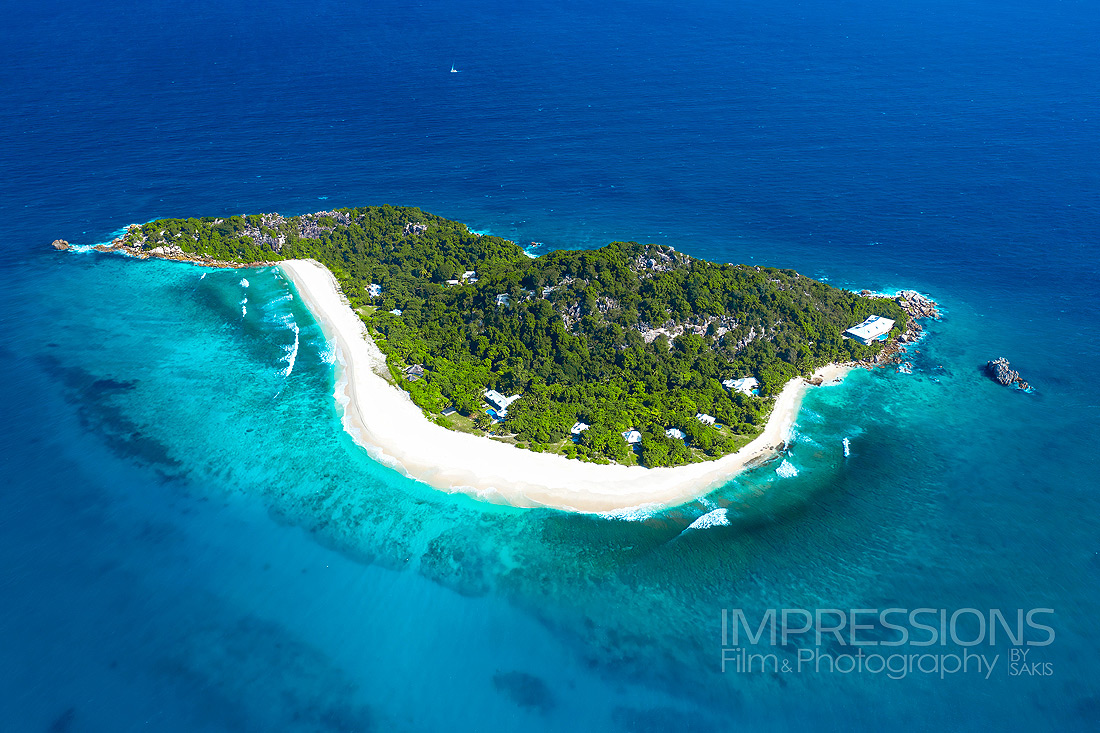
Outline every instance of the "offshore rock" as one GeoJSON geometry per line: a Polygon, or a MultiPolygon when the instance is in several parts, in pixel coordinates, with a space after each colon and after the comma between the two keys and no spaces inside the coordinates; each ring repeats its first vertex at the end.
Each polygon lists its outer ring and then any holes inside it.
{"type": "Polygon", "coordinates": [[[51,244],[55,249],[63,251],[71,248],[71,246],[66,240],[60,239],[55,239],[51,244]]]}
{"type": "Polygon", "coordinates": [[[1030,385],[1020,377],[1019,373],[1011,368],[1009,362],[1003,357],[987,362],[986,371],[989,376],[1000,384],[1006,386],[1010,386],[1014,385],[1018,388],[1024,390],[1030,390],[1030,385]]]}
{"type": "Polygon", "coordinates": [[[1011,369],[1009,363],[1005,358],[1002,357],[997,359],[987,362],[986,369],[989,376],[1002,385],[1007,386],[1014,384],[1019,378],[1019,373],[1011,369]]]}

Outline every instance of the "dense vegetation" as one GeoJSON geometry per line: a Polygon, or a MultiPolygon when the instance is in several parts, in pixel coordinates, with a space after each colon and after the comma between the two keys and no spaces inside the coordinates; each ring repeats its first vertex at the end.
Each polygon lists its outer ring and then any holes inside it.
{"type": "Polygon", "coordinates": [[[618,242],[593,251],[557,251],[532,260],[512,241],[470,233],[464,225],[413,209],[385,206],[341,210],[286,218],[272,214],[214,219],[164,219],[131,229],[123,243],[147,249],[160,247],[251,262],[310,257],[328,266],[375,335],[395,375],[422,408],[436,415],[453,405],[462,418],[447,418],[453,427],[491,431],[534,450],[553,450],[586,460],[672,465],[723,455],[759,433],[774,396],[788,379],[827,363],[870,358],[881,348],[842,338],[842,331],[874,313],[906,323],[905,313],[891,300],[871,299],[818,282],[788,270],[714,263],[688,257],[669,247],[618,242]],[[511,405],[504,423],[491,422],[481,397],[486,388],[523,396],[511,405]],[[761,382],[761,398],[728,392],[721,380],[753,375],[761,382]],[[620,432],[636,427],[644,436],[635,457],[620,432]],[[425,367],[424,378],[414,382],[402,378],[405,367],[416,364],[425,367]],[[592,426],[573,443],[568,429],[578,419],[592,426]],[[697,412],[713,415],[719,424],[709,427],[696,419],[697,412]],[[667,438],[666,428],[682,429],[686,440],[667,438]],[[382,293],[372,298],[368,287],[380,284],[382,293]],[[476,271],[476,278],[462,279],[465,271],[476,271]]]}

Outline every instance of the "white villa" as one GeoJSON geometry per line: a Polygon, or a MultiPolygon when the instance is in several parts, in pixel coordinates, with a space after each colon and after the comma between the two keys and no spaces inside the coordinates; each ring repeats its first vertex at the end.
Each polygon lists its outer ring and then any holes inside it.
{"type": "Polygon", "coordinates": [[[462,276],[462,280],[472,282],[477,282],[476,271],[465,271],[462,276]]]}
{"type": "Polygon", "coordinates": [[[635,429],[631,429],[620,434],[629,445],[635,445],[640,444],[642,437],[641,433],[635,429]]]}
{"type": "Polygon", "coordinates": [[[665,435],[670,438],[683,440],[685,438],[685,434],[680,429],[676,428],[669,428],[665,430],[665,435]]]}
{"type": "Polygon", "coordinates": [[[576,436],[588,429],[591,426],[581,421],[577,421],[570,429],[571,434],[576,436]]]}
{"type": "Polygon", "coordinates": [[[894,320],[888,319],[875,315],[869,317],[861,323],[846,330],[843,334],[868,345],[886,334],[888,334],[895,324],[894,320]]]}
{"type": "Polygon", "coordinates": [[[721,384],[731,392],[739,392],[748,396],[753,396],[754,392],[759,387],[759,383],[757,379],[753,377],[745,377],[737,379],[726,379],[721,384]]]}
{"type": "Polygon", "coordinates": [[[393,315],[397,316],[401,316],[403,311],[400,309],[395,308],[389,311],[393,315]]]}
{"type": "Polygon", "coordinates": [[[510,306],[511,302],[510,295],[501,293],[503,294],[497,294],[495,299],[496,305],[501,306],[510,306]]]}
{"type": "Polygon", "coordinates": [[[695,417],[699,422],[705,425],[712,425],[716,422],[716,418],[708,414],[702,413],[697,413],[695,417]]]}
{"type": "Polygon", "coordinates": [[[382,287],[378,284],[374,283],[370,283],[367,288],[368,292],[371,297],[379,297],[382,293],[382,287]]]}
{"type": "Polygon", "coordinates": [[[507,414],[507,409],[515,400],[519,399],[521,395],[514,395],[506,397],[495,390],[489,389],[484,392],[484,396],[488,402],[492,405],[500,417],[505,417],[507,414]]]}
{"type": "Polygon", "coordinates": [[[450,279],[446,281],[446,285],[449,287],[459,286],[460,282],[460,281],[456,279],[450,279]]]}

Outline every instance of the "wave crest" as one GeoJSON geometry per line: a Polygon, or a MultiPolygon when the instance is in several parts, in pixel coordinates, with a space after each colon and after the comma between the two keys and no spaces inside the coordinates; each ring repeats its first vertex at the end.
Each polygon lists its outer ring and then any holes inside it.
{"type": "Polygon", "coordinates": [[[700,529],[704,529],[716,526],[728,526],[730,523],[726,508],[718,508],[698,518],[687,527],[687,530],[700,529]]]}
{"type": "Polygon", "coordinates": [[[786,459],[783,459],[780,465],[776,468],[775,473],[783,478],[790,478],[798,475],[798,469],[786,459]]]}

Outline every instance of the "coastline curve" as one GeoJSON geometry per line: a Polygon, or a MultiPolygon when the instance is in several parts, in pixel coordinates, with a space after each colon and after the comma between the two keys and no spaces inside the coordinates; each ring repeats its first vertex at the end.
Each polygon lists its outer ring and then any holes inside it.
{"type": "MultiPolygon", "coordinates": [[[[771,454],[788,439],[809,382],[801,377],[790,380],[780,393],[762,433],[736,452],[711,461],[680,466],[652,468],[587,463],[553,454],[535,453],[480,436],[453,431],[430,421],[403,390],[387,381],[385,357],[343,295],[331,271],[314,260],[286,260],[277,264],[292,282],[336,352],[338,372],[334,395],[341,409],[343,427],[373,459],[413,479],[448,493],[463,493],[481,500],[526,508],[545,507],[580,513],[604,513],[644,506],[681,504],[706,494],[771,454]]],[[[831,364],[815,372],[815,382],[835,382],[851,367],[831,364]]]]}

